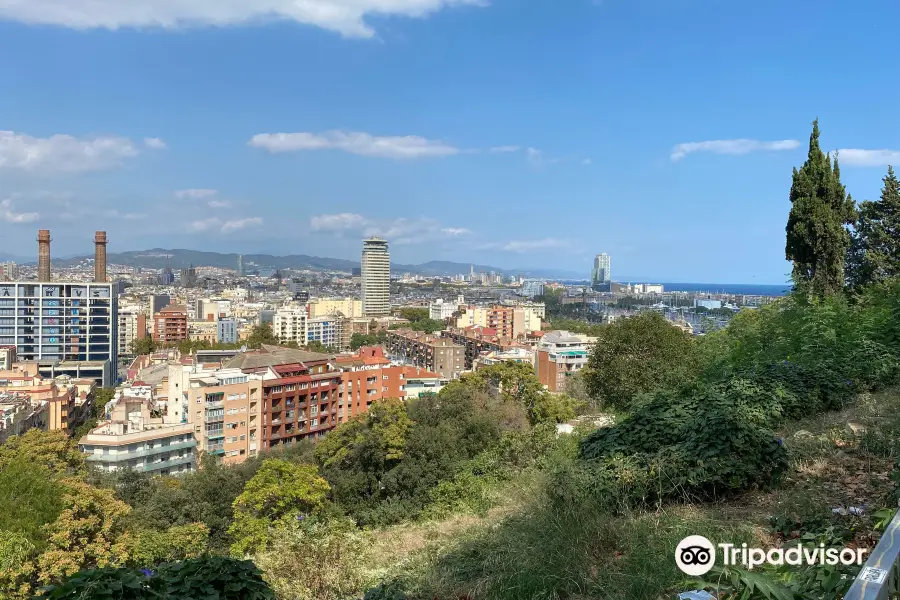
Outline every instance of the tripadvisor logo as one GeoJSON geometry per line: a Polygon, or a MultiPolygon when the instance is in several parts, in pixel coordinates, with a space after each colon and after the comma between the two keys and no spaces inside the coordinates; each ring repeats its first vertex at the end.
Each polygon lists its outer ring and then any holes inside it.
{"type": "Polygon", "coordinates": [[[722,565],[727,566],[739,565],[751,570],[755,567],[767,564],[778,566],[783,565],[863,565],[866,548],[840,548],[826,547],[822,542],[818,545],[805,545],[801,543],[787,548],[774,548],[767,550],[760,548],[751,548],[745,543],[738,546],[728,543],[714,544],[703,536],[693,535],[685,538],[677,545],[675,553],[676,564],[683,573],[692,576],[701,576],[710,571],[716,562],[716,547],[721,551],[722,565]]]}

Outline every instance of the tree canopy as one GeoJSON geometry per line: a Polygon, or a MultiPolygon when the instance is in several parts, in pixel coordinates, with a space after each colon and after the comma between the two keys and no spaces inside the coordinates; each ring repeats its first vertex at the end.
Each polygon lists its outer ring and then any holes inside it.
{"type": "Polygon", "coordinates": [[[820,149],[818,120],[815,120],[810,138],[807,160],[799,170],[794,168],[790,193],[791,208],[786,228],[786,259],[793,262],[793,278],[796,285],[818,296],[839,293],[844,287],[844,261],[851,242],[849,227],[855,220],[854,204],[841,182],[837,155],[832,165],[831,157],[820,149]]]}
{"type": "Polygon", "coordinates": [[[857,221],[847,259],[847,276],[849,287],[856,289],[869,284],[878,283],[900,276],[900,182],[892,169],[889,165],[887,174],[883,179],[883,187],[879,201],[865,201],[860,204],[857,221]]]}

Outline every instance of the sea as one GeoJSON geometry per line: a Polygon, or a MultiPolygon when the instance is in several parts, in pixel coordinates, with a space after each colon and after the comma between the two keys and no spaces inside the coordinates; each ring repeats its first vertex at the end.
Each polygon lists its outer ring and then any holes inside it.
{"type": "MultiPolygon", "coordinates": [[[[653,281],[649,283],[661,283],[665,292],[680,291],[698,293],[712,293],[759,296],[786,296],[791,290],[791,284],[786,283],[781,285],[763,284],[734,284],[712,283],[697,283],[659,282],[653,281]]],[[[586,281],[571,280],[560,282],[568,285],[586,285],[586,281]]]]}

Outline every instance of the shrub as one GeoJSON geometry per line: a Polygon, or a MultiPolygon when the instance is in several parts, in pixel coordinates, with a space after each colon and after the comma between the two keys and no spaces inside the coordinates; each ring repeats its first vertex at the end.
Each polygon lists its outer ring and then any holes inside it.
{"type": "Polygon", "coordinates": [[[153,578],[147,573],[124,568],[103,568],[78,572],[71,577],[64,583],[43,588],[37,598],[41,600],[145,600],[167,598],[161,587],[164,583],[162,579],[153,578]]]}
{"type": "Polygon", "coordinates": [[[257,556],[257,562],[264,571],[267,580],[280,598],[295,600],[342,600],[352,597],[362,588],[362,569],[365,563],[364,552],[365,538],[352,520],[344,518],[328,520],[305,518],[280,529],[273,537],[269,551],[257,556]]]}
{"type": "Polygon", "coordinates": [[[167,598],[182,600],[275,600],[275,595],[265,582],[260,571],[251,561],[237,560],[219,556],[211,556],[162,565],[155,576],[160,579],[167,598]]]}
{"type": "Polygon", "coordinates": [[[756,486],[765,486],[775,482],[788,466],[786,452],[774,433],[765,427],[780,410],[776,397],[765,389],[743,380],[732,380],[716,386],[696,386],[679,392],[663,391],[644,396],[633,413],[613,427],[598,430],[586,437],[581,446],[581,458],[594,463],[577,476],[591,478],[590,486],[598,493],[606,493],[616,505],[629,505],[675,497],[707,497],[756,486]]]}

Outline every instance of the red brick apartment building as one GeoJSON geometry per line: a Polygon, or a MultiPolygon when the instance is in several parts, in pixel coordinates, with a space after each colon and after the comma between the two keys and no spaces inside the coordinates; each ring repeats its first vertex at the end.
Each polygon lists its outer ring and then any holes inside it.
{"type": "Polygon", "coordinates": [[[173,342],[182,341],[188,339],[188,315],[187,308],[183,306],[169,306],[164,308],[153,316],[153,332],[152,337],[155,342],[173,342]]]}

